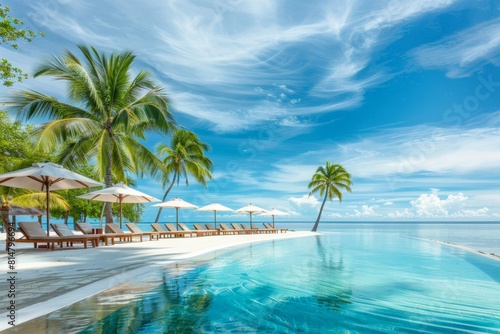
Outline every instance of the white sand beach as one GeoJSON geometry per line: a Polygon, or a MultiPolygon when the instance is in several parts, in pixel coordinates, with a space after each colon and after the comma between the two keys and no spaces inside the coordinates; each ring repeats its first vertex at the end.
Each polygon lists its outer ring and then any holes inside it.
{"type": "MultiPolygon", "coordinates": [[[[54,251],[43,249],[34,249],[32,244],[16,244],[15,270],[10,270],[5,251],[1,255],[4,277],[0,282],[0,300],[2,305],[8,305],[14,299],[16,310],[15,324],[17,325],[69,305],[115,286],[143,273],[150,271],[153,267],[164,266],[180,260],[194,257],[223,249],[254,243],[282,239],[313,236],[318,234],[311,232],[290,231],[286,233],[242,235],[227,235],[184,238],[170,238],[150,241],[146,237],[142,243],[138,241],[85,249],[81,246],[58,248],[54,251]],[[10,286],[8,278],[15,275],[15,298],[7,297],[10,286]],[[17,273],[11,276],[11,271],[17,273]]],[[[0,331],[9,328],[7,311],[1,313],[0,331]]],[[[0,234],[0,247],[5,250],[5,234],[0,234]]]]}

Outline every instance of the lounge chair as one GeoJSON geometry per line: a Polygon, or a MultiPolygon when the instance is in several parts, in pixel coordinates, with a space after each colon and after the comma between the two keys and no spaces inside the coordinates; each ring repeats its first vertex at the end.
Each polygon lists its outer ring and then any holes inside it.
{"type": "Polygon", "coordinates": [[[73,245],[73,243],[83,243],[85,249],[87,247],[88,238],[84,236],[61,237],[59,236],[47,236],[46,232],[41,226],[38,222],[21,222],[17,225],[19,226],[19,231],[23,234],[23,238],[15,240],[18,242],[29,242],[34,243],[35,248],[37,248],[37,243],[47,243],[47,247],[51,246],[52,251],[55,247],[55,243],[59,244],[62,249],[64,243],[67,243],[73,245]]]}
{"type": "Polygon", "coordinates": [[[267,223],[263,223],[264,228],[261,230],[266,231],[268,231],[270,233],[278,233],[278,229],[272,227],[272,225],[268,225],[267,223]]]}
{"type": "Polygon", "coordinates": [[[278,233],[279,231],[279,229],[272,227],[272,225],[271,224],[263,223],[263,228],[258,230],[264,231],[261,233],[278,233]]]}
{"type": "Polygon", "coordinates": [[[218,235],[219,233],[220,232],[216,229],[208,229],[201,225],[202,224],[195,223],[193,225],[196,231],[201,231],[206,232],[202,235],[218,235]]]}
{"type": "Polygon", "coordinates": [[[197,236],[197,237],[201,236],[212,235],[212,232],[206,232],[209,230],[202,231],[196,230],[192,230],[187,227],[184,223],[178,223],[178,225],[181,229],[181,230],[185,232],[189,232],[197,236]]]}
{"type": "Polygon", "coordinates": [[[277,230],[265,229],[264,227],[264,229],[253,227],[254,228],[249,228],[246,224],[242,223],[241,225],[243,229],[249,230],[259,234],[264,233],[277,233],[277,230]]]}
{"type": "Polygon", "coordinates": [[[160,237],[166,238],[171,237],[176,237],[175,232],[171,232],[164,229],[160,224],[156,223],[152,223],[151,225],[153,231],[159,233],[160,237]]]}
{"type": "Polygon", "coordinates": [[[232,235],[239,234],[247,234],[247,231],[240,229],[236,229],[228,227],[225,223],[220,223],[221,230],[221,234],[234,234],[232,235]]]}
{"type": "Polygon", "coordinates": [[[281,233],[287,232],[289,230],[286,228],[280,228],[274,227],[269,223],[263,223],[264,227],[267,229],[279,231],[281,233]]]}
{"type": "Polygon", "coordinates": [[[177,230],[173,223],[164,223],[165,226],[168,230],[169,231],[175,234],[175,237],[184,237],[188,235],[191,237],[194,235],[197,235],[196,232],[192,231],[188,230],[190,231],[177,230]]]}
{"type": "Polygon", "coordinates": [[[206,223],[205,225],[206,229],[211,230],[217,230],[217,229],[213,227],[210,223],[206,223]]]}
{"type": "Polygon", "coordinates": [[[139,237],[141,242],[143,241],[143,234],[141,233],[125,233],[117,224],[113,223],[106,223],[106,231],[107,231],[117,237],[120,237],[121,240],[129,241],[133,241],[133,237],[139,237]]]}
{"type": "Polygon", "coordinates": [[[240,224],[242,229],[248,231],[248,233],[263,233],[265,232],[261,232],[263,231],[257,228],[253,228],[247,227],[249,226],[244,223],[242,223],[240,224]]]}
{"type": "Polygon", "coordinates": [[[108,240],[111,240],[111,244],[114,245],[114,242],[115,236],[111,234],[95,234],[94,232],[96,229],[92,227],[90,223],[86,223],[78,222],[76,224],[75,222],[75,227],[79,230],[85,235],[95,235],[99,236],[99,240],[104,242],[104,243],[107,247],[108,243],[108,240]]]}
{"type": "Polygon", "coordinates": [[[145,232],[141,231],[137,224],[131,223],[125,223],[126,226],[130,231],[131,232],[135,234],[140,234],[148,236],[151,239],[149,240],[154,240],[153,236],[154,237],[158,240],[160,234],[157,232],[145,232]]]}
{"type": "Polygon", "coordinates": [[[77,236],[84,237],[90,242],[93,247],[98,247],[99,245],[99,236],[97,235],[85,235],[83,236],[74,234],[72,230],[65,224],[60,224],[52,223],[50,225],[57,235],[61,237],[68,237],[77,236]]]}
{"type": "MultiPolygon", "coordinates": [[[[10,246],[14,245],[17,243],[33,243],[35,248],[42,248],[37,244],[45,244],[45,248],[53,250],[55,249],[55,243],[58,243],[59,241],[54,240],[54,237],[47,237],[45,230],[43,237],[35,237],[29,238],[20,225],[18,229],[23,235],[22,237],[12,240],[7,235],[6,246],[6,251],[9,251],[10,246]]],[[[41,225],[37,222],[33,222],[39,225],[41,225]]]]}
{"type": "Polygon", "coordinates": [[[250,234],[255,233],[254,230],[250,229],[242,229],[244,228],[236,223],[231,223],[232,228],[235,230],[243,231],[244,234],[250,234]]]}

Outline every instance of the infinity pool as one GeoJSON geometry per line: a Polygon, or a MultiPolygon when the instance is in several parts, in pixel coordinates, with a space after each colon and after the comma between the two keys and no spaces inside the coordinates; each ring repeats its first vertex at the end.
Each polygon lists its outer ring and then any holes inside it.
{"type": "Polygon", "coordinates": [[[47,316],[43,322],[48,332],[76,333],[302,333],[500,333],[500,262],[455,248],[429,241],[389,234],[332,233],[318,236],[261,243],[214,255],[210,260],[200,259],[168,266],[163,270],[152,272],[117,288],[47,316]]]}

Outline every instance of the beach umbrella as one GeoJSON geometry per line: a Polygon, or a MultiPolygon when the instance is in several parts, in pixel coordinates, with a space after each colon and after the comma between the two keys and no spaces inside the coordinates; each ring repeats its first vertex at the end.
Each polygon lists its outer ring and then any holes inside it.
{"type": "Polygon", "coordinates": [[[272,220],[273,224],[272,223],[273,229],[275,226],[275,216],[286,215],[288,215],[289,214],[284,212],[273,208],[272,210],[266,211],[267,212],[260,214],[263,216],[272,216],[272,220]]]}
{"type": "Polygon", "coordinates": [[[214,203],[207,205],[198,209],[198,211],[213,211],[214,213],[214,223],[216,229],[217,227],[216,212],[219,211],[234,211],[232,209],[218,203],[214,203]]]}
{"type": "Polygon", "coordinates": [[[31,216],[41,216],[46,214],[46,213],[36,208],[32,207],[25,208],[17,205],[11,205],[8,214],[12,216],[18,216],[22,215],[31,216]]]}
{"type": "Polygon", "coordinates": [[[250,228],[253,228],[252,221],[252,214],[255,213],[263,213],[267,211],[263,209],[254,205],[255,204],[250,203],[250,204],[239,209],[235,210],[235,212],[240,213],[249,213],[250,215],[250,228]]]}
{"type": "Polygon", "coordinates": [[[176,197],[165,202],[153,205],[154,206],[164,207],[175,208],[176,210],[176,227],[178,231],[178,225],[178,210],[181,209],[194,209],[198,208],[196,205],[189,203],[185,201],[180,198],[176,197]]]}
{"type": "Polygon", "coordinates": [[[160,200],[139,191],[131,188],[121,182],[116,185],[91,192],[77,197],[80,198],[105,202],[112,202],[119,203],[120,211],[120,228],[122,228],[122,203],[139,203],[160,202],[160,200]]]}
{"type": "Polygon", "coordinates": [[[103,184],[79,174],[71,171],[59,165],[48,162],[43,163],[35,163],[30,167],[0,175],[0,185],[10,187],[42,191],[46,191],[46,205],[47,227],[47,235],[49,235],[50,229],[50,210],[49,201],[50,191],[55,190],[60,190],[80,188],[86,188],[98,186],[103,186],[103,184]]]}
{"type": "Polygon", "coordinates": [[[16,205],[10,205],[10,208],[7,214],[12,216],[12,220],[13,226],[16,226],[16,216],[36,216],[40,217],[39,219],[41,220],[41,216],[47,214],[43,211],[33,207],[27,207],[27,208],[16,205]]]}

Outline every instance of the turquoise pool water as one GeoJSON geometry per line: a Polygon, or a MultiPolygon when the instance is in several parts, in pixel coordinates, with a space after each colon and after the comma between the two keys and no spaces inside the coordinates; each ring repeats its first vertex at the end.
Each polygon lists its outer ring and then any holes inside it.
{"type": "Polygon", "coordinates": [[[148,274],[116,289],[113,295],[103,294],[49,315],[44,322],[48,332],[75,333],[357,333],[500,333],[500,262],[455,248],[396,234],[331,233],[320,236],[261,243],[217,254],[209,260],[200,259],[170,266],[162,270],[148,274]]]}

